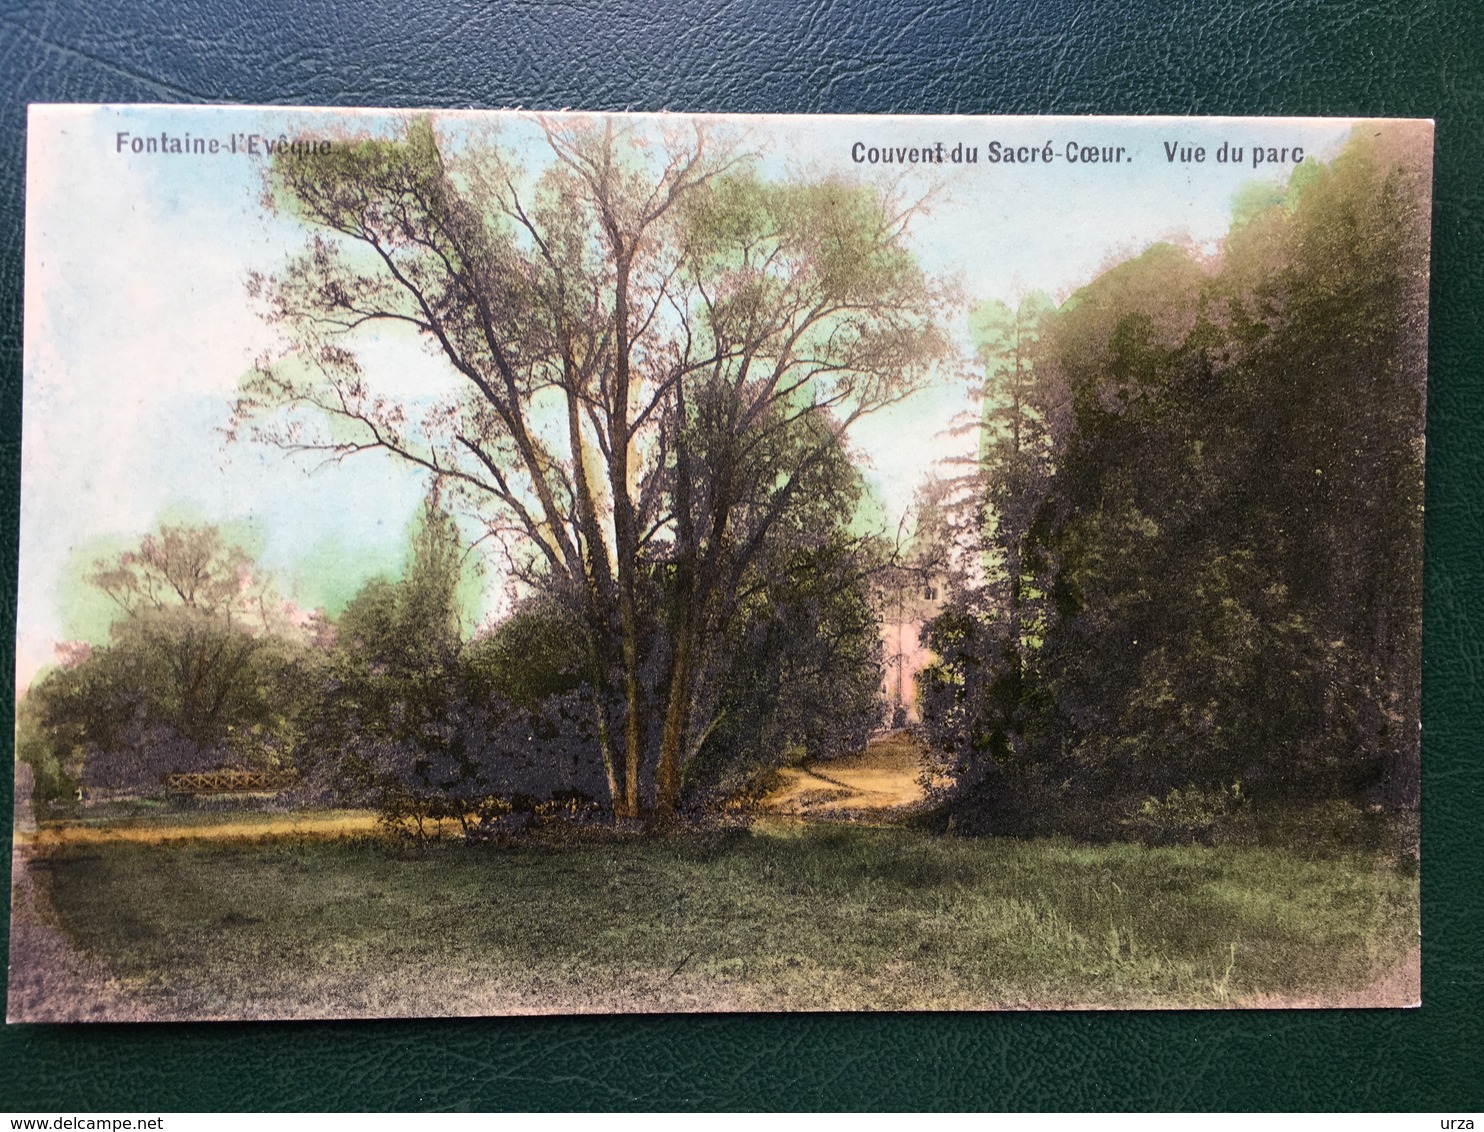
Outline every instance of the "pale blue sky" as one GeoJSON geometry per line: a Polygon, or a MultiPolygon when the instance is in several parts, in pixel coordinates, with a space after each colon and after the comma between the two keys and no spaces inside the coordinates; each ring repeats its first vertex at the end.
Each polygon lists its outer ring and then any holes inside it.
{"type": "MultiPolygon", "coordinates": [[[[396,566],[424,485],[385,458],[369,457],[319,469],[251,444],[223,444],[230,402],[240,376],[276,341],[246,293],[248,273],[276,271],[305,240],[303,228],[265,213],[260,203],[262,156],[133,154],[127,143],[143,136],[315,135],[393,130],[400,113],[214,107],[37,107],[31,113],[28,159],[23,462],[17,677],[22,690],[60,642],[90,627],[66,620],[60,578],[96,545],[134,541],[167,513],[251,526],[281,590],[310,606],[324,602],[323,561],[342,560],[341,592],[396,566]]],[[[852,162],[851,147],[979,146],[978,164],[920,166],[906,172],[900,190],[929,204],[910,229],[913,246],[928,271],[957,279],[968,297],[1013,299],[1033,289],[1062,298],[1110,262],[1171,236],[1213,247],[1226,230],[1234,191],[1255,180],[1282,180],[1292,165],[1251,167],[1252,146],[1303,146],[1313,157],[1331,157],[1354,124],[1348,120],[1027,119],[782,117],[731,119],[728,125],[771,173],[890,175],[897,169],[852,162]],[[985,151],[991,142],[1017,146],[1052,144],[1058,155],[1050,165],[990,164],[985,151]],[[1070,142],[1126,149],[1121,165],[1067,164],[1064,148],[1070,142]],[[1204,164],[1169,163],[1164,153],[1166,142],[1207,148],[1204,164]],[[1245,148],[1241,166],[1214,161],[1223,140],[1245,148]]],[[[904,405],[862,423],[852,438],[893,521],[939,458],[974,445],[944,438],[943,429],[968,403],[963,374],[948,374],[904,405]]],[[[447,374],[416,342],[387,337],[371,356],[371,377],[409,390],[446,382],[447,374]]],[[[439,127],[452,133],[496,128],[501,142],[539,162],[544,147],[533,116],[439,115],[439,127]]],[[[639,119],[646,130],[672,128],[678,115],[639,119]]]]}

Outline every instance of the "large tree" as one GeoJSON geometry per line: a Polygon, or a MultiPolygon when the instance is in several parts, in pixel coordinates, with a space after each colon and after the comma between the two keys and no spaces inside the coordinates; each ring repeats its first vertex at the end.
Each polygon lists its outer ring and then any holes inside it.
{"type": "Polygon", "coordinates": [[[904,245],[910,211],[873,188],[838,181],[768,182],[748,160],[691,125],[635,134],[613,122],[555,119],[542,123],[547,156],[541,170],[525,169],[510,151],[483,140],[442,136],[428,120],[413,120],[397,138],[342,141],[326,153],[279,152],[269,173],[268,201],[313,230],[304,252],[276,276],[256,281],[285,337],[285,353],[260,369],[243,394],[238,413],[266,441],[335,458],[378,450],[422,469],[459,497],[506,549],[508,574],[581,609],[592,711],[616,815],[636,817],[650,796],[662,813],[677,805],[685,764],[711,729],[700,693],[720,642],[735,625],[752,578],[777,556],[772,551],[860,418],[910,394],[945,347],[937,319],[943,303],[904,245]],[[361,336],[376,325],[408,327],[424,338],[458,386],[415,402],[378,394],[359,361],[361,336]]]}

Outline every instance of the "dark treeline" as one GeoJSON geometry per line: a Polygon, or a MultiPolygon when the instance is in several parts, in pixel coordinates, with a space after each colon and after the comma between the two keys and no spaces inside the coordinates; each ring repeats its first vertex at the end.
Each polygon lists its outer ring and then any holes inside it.
{"type": "MultiPolygon", "coordinates": [[[[298,777],[285,802],[375,807],[388,819],[422,831],[439,820],[475,827],[541,806],[597,816],[610,812],[602,754],[589,707],[593,691],[581,609],[551,590],[530,595],[492,629],[469,636],[460,619],[466,540],[434,497],[419,517],[402,577],[366,582],[336,619],[300,613],[257,580],[250,560],[211,527],[165,527],[90,576],[120,607],[107,644],[75,647],[62,665],[40,678],[21,705],[20,755],[34,770],[39,800],[158,794],[169,773],[237,767],[291,770],[298,777]]],[[[687,807],[701,806],[744,789],[782,757],[831,754],[858,748],[879,720],[880,634],[865,591],[863,552],[820,519],[820,538],[800,541],[793,559],[753,592],[731,638],[710,663],[718,720],[687,765],[682,797],[687,807]]],[[[660,649],[649,649],[643,667],[647,694],[657,695],[668,666],[660,649]]]]}
{"type": "Polygon", "coordinates": [[[1251,799],[1303,804],[1337,799],[1402,808],[1416,806],[1418,786],[1422,470],[1429,200],[1426,154],[1410,152],[1408,135],[1380,130],[1352,139],[1334,163],[1298,166],[1284,192],[1265,187],[1242,194],[1218,261],[1166,244],[1103,273],[1059,308],[1034,295],[1014,311],[994,303],[976,311],[974,328],[987,374],[982,457],[973,477],[941,486],[923,533],[956,550],[954,597],[923,635],[941,660],[924,675],[921,693],[928,728],[966,772],[954,816],[966,826],[1005,832],[1061,831],[1113,835],[1143,826],[1204,826],[1251,799]]]}

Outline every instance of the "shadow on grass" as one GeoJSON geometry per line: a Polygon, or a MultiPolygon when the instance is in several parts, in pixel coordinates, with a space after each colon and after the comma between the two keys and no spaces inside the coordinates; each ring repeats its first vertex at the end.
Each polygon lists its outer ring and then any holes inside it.
{"type": "Polygon", "coordinates": [[[1417,941],[1416,872],[1392,855],[1338,852],[1322,857],[1263,847],[1149,847],[941,837],[913,830],[777,822],[753,827],[639,837],[533,841],[505,846],[295,838],[246,842],[105,843],[53,849],[32,862],[59,927],[141,1014],[156,1018],[385,1016],[603,1011],[945,1009],[1222,1006],[1255,1003],[1345,1004],[1406,957],[1417,941]]]}

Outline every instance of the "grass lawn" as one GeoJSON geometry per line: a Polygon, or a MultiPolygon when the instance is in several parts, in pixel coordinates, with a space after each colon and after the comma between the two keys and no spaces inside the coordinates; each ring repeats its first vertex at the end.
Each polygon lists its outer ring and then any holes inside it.
{"type": "Polygon", "coordinates": [[[747,830],[500,847],[448,841],[417,846],[368,838],[61,845],[30,862],[63,934],[139,1016],[165,1018],[420,1015],[609,1010],[969,1009],[994,1007],[1243,1005],[1274,995],[1335,1002],[1375,981],[1417,946],[1417,879],[1412,859],[1251,848],[1103,846],[944,837],[902,828],[774,823],[747,830]]]}

